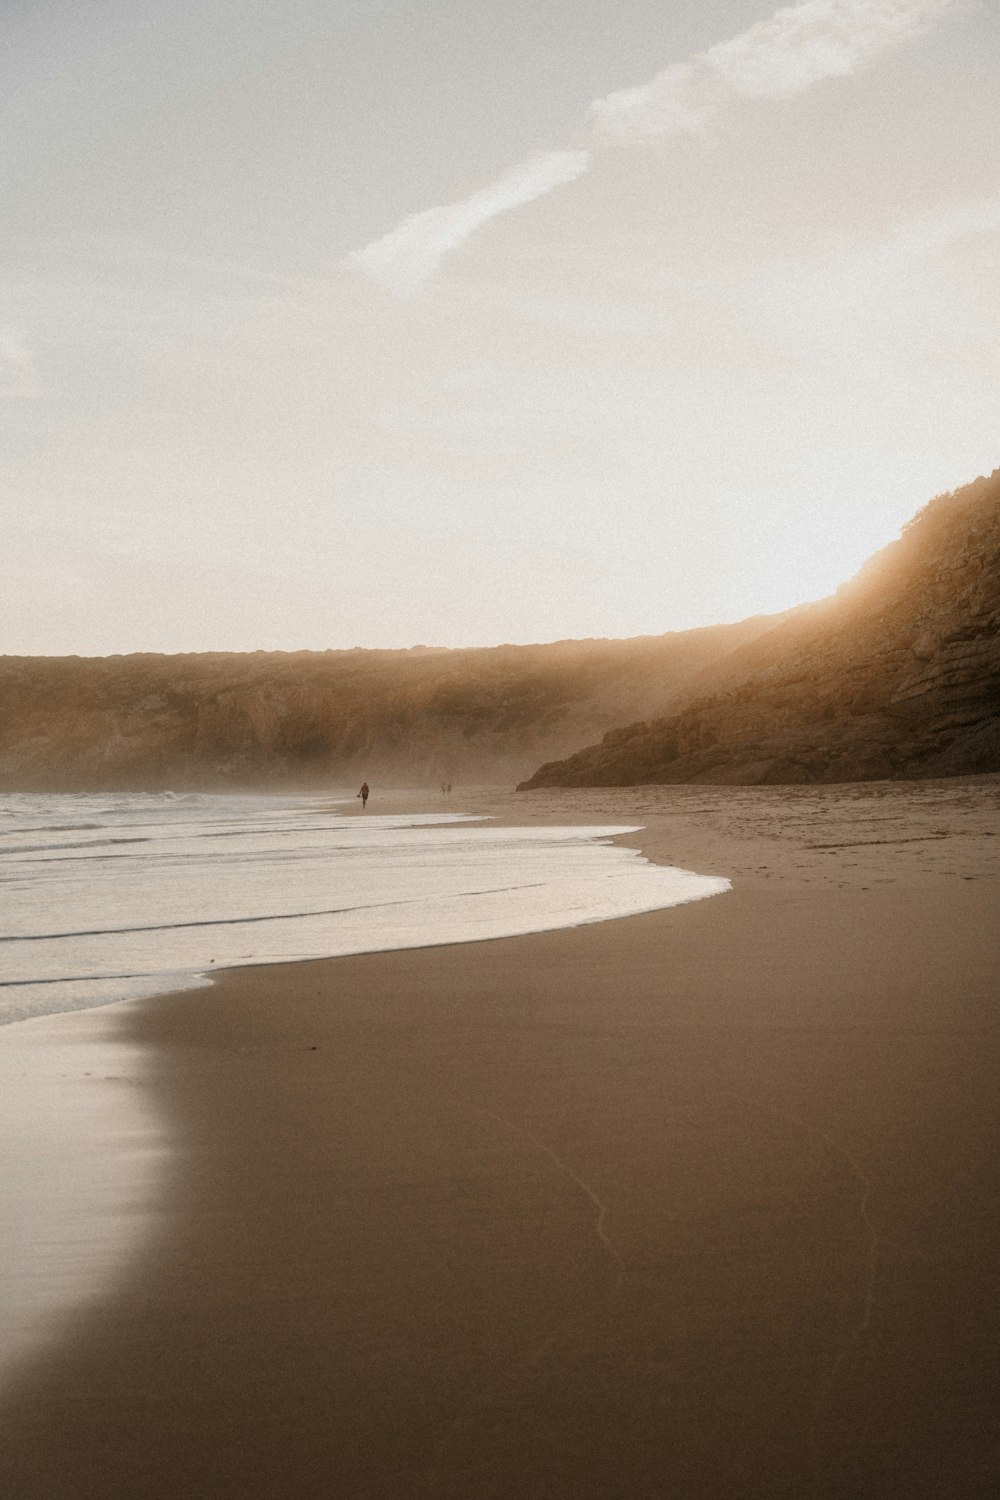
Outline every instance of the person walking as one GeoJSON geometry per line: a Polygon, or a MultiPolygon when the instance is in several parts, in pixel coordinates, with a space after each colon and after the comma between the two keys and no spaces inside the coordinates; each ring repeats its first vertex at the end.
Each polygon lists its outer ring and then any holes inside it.
{"type": "Polygon", "coordinates": [[[362,801],[363,812],[365,810],[369,794],[369,788],[367,782],[363,782],[358,794],[357,795],[362,801]]]}

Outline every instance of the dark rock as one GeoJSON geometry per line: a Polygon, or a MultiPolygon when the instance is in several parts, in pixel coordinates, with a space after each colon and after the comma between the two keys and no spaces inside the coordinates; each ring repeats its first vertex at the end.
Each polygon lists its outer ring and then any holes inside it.
{"type": "Polygon", "coordinates": [[[900,538],[871,559],[833,598],[808,606],[704,671],[690,694],[668,717],[607,735],[602,743],[543,767],[521,787],[687,782],[761,784],[927,777],[1000,771],[1000,476],[1000,471],[931,502],[908,524],[900,538]]]}

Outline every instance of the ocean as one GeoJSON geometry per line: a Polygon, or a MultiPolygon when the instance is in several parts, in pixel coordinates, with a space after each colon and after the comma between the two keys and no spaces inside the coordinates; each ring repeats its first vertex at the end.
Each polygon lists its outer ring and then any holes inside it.
{"type": "Polygon", "coordinates": [[[572,926],[671,906],[726,890],[727,880],[650,864],[639,852],[609,842],[633,826],[503,828],[457,811],[384,815],[345,792],[324,797],[166,794],[10,795],[0,798],[0,1024],[205,984],[214,968],[473,941],[572,926]]]}
{"type": "Polygon", "coordinates": [[[627,826],[508,828],[452,810],[389,816],[345,793],[320,798],[230,795],[13,795],[0,802],[0,1389],[39,1348],[60,1337],[66,1321],[112,1288],[155,1236],[164,1182],[174,1158],[170,1126],[155,1109],[149,1083],[151,1058],[117,1031],[112,1003],[207,984],[214,968],[470,941],[595,922],[694,900],[726,889],[728,881],[650,864],[638,852],[609,842],[627,826]]]}

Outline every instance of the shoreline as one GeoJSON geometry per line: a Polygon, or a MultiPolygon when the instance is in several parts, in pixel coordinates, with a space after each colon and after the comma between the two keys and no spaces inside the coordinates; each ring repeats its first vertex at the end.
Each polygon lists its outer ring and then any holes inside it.
{"type": "MultiPolygon", "coordinates": [[[[24,1363],[0,1411],[8,1439],[0,1476],[18,1500],[131,1495],[295,1496],[707,1496],[977,1497],[986,1492],[998,1435],[991,1394],[997,1361],[996,1103],[1000,778],[840,788],[628,788],[494,798],[510,821],[647,823],[632,841],[650,858],[735,879],[727,898],[527,936],[224,971],[210,988],[129,1004],[120,1028],[148,1051],[151,1087],[178,1139],[153,1237],[107,1295],[65,1322],[61,1340],[24,1363]]],[[[445,810],[470,811],[458,792],[445,810]]]]}
{"type": "MultiPolygon", "coordinates": [[[[427,810],[437,793],[385,793],[386,806],[370,813],[309,796],[300,797],[295,813],[320,820],[304,834],[323,837],[323,818],[330,817],[334,851],[312,848],[314,869],[306,874],[303,910],[284,910],[285,880],[263,893],[263,904],[274,903],[272,912],[252,904],[201,922],[204,906],[190,906],[173,921],[158,922],[159,906],[146,904],[145,925],[101,927],[98,916],[94,928],[25,937],[26,945],[41,939],[42,962],[0,985],[0,1028],[34,1018],[100,1009],[210,984],[215,973],[234,968],[338,957],[348,954],[472,942],[600,920],[718,894],[721,882],[680,869],[670,891],[662,879],[638,880],[639,891],[600,878],[627,870],[634,875],[659,863],[643,859],[641,849],[623,850],[602,869],[598,847],[615,845],[642,829],[617,821],[588,828],[571,817],[518,819],[507,808],[498,813],[466,813],[451,807],[427,810]],[[559,856],[549,860],[549,867],[492,888],[468,891],[447,882],[438,889],[384,882],[369,905],[353,882],[330,888],[330,874],[340,859],[338,836],[351,840],[353,815],[372,825],[377,869],[380,843],[402,831],[439,846],[461,856],[463,835],[483,844],[479,868],[506,882],[513,851],[492,836],[508,829],[523,836],[527,856],[545,847],[546,835],[570,834],[591,858],[578,889],[565,890],[559,856]],[[46,939],[109,940],[103,957],[91,955],[91,974],[63,976],[64,952],[45,953],[46,939]],[[151,968],[147,953],[127,956],[132,935],[165,932],[177,937],[188,929],[204,930],[204,942],[165,948],[151,968]],[[272,919],[278,937],[263,936],[245,952],[243,940],[226,943],[228,929],[258,929],[272,919]],[[463,920],[461,904],[447,911],[450,902],[506,896],[463,920]],[[395,919],[392,910],[422,904],[429,910],[411,920],[395,919]],[[366,912],[371,920],[338,926],[335,918],[366,912]],[[444,913],[432,910],[437,898],[445,904],[444,913]],[[546,885],[547,899],[539,900],[540,885],[546,885]],[[25,997],[20,1009],[12,995],[25,997]]],[[[264,808],[265,817],[286,810],[286,798],[264,808]]],[[[498,793],[487,790],[475,796],[493,806],[498,793]]],[[[113,921],[105,904],[104,922],[113,921]]]]}
{"type": "Polygon", "coordinates": [[[0,1140],[4,1141],[0,1191],[0,1396],[16,1378],[20,1362],[57,1343],[64,1323],[116,1284],[124,1263],[134,1260],[155,1231],[162,1164],[167,1150],[162,1122],[150,1108],[146,1088],[149,1060],[146,1050],[123,1037],[123,1019],[130,1000],[37,1016],[5,1024],[0,1030],[0,1140]]]}

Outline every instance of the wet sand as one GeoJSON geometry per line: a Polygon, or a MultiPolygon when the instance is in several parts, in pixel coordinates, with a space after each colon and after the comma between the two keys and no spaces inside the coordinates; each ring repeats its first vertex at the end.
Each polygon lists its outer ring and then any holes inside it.
{"type": "Polygon", "coordinates": [[[994,1492],[1000,1460],[1000,1213],[997,1208],[1000,777],[913,786],[782,789],[650,788],[447,799],[448,811],[491,810],[514,821],[644,822],[634,841],[653,857],[734,880],[731,893],[659,913],[525,938],[228,972],[213,987],[120,1009],[120,1032],[145,1049],[142,1080],[176,1147],[143,1253],[20,1369],[0,1408],[0,1493],[14,1500],[446,1497],[827,1500],[978,1500],[994,1492]]]}

